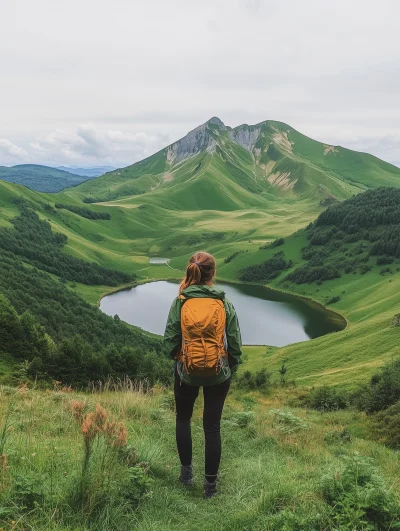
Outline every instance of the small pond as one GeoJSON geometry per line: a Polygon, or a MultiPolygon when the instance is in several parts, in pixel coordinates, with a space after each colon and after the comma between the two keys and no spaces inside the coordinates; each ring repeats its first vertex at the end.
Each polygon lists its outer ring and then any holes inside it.
{"type": "Polygon", "coordinates": [[[160,257],[150,257],[149,260],[149,264],[155,264],[153,265],[162,264],[167,264],[170,260],[171,259],[160,257]]]}

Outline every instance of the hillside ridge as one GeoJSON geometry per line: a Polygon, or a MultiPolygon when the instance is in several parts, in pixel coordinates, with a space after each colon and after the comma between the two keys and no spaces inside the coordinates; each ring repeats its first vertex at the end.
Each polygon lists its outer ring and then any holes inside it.
{"type": "Polygon", "coordinates": [[[35,164],[20,164],[9,167],[0,166],[0,180],[24,186],[34,191],[49,193],[54,193],[62,191],[63,189],[76,186],[95,177],[94,175],[79,175],[65,169],[56,168],[48,166],[35,164]]]}
{"type": "Polygon", "coordinates": [[[73,192],[80,200],[84,199],[90,202],[108,202],[140,196],[140,202],[162,205],[172,209],[194,209],[233,210],[262,206],[269,208],[272,201],[303,201],[321,207],[334,200],[342,201],[361,191],[380,186],[400,187],[400,169],[371,155],[357,152],[311,139],[283,122],[266,120],[255,125],[242,124],[233,128],[226,125],[219,117],[213,117],[180,139],[147,158],[134,164],[108,173],[88,183],[83,183],[73,192]]]}

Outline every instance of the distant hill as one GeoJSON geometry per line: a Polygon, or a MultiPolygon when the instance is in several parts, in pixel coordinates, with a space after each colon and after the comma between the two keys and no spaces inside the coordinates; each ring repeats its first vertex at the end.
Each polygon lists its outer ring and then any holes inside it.
{"type": "Polygon", "coordinates": [[[27,164],[10,167],[0,166],[0,179],[6,181],[23,185],[32,190],[43,192],[55,193],[69,187],[78,185],[87,180],[97,176],[84,176],[55,168],[39,165],[27,164]]]}
{"type": "Polygon", "coordinates": [[[85,177],[97,177],[102,175],[108,172],[115,170],[117,168],[110,166],[99,166],[87,168],[58,166],[57,169],[85,177]]]}
{"type": "Polygon", "coordinates": [[[97,201],[113,201],[141,195],[140,201],[172,209],[187,210],[207,209],[225,211],[266,206],[279,199],[308,201],[315,205],[326,206],[337,200],[344,200],[361,191],[382,186],[400,187],[400,169],[371,155],[315,141],[303,135],[288,125],[275,121],[267,121],[254,125],[243,125],[233,128],[227,126],[218,118],[214,117],[204,124],[191,131],[185,137],[142,161],[122,169],[115,170],[93,181],[82,184],[75,190],[81,199],[88,196],[97,201]]]}
{"type": "Polygon", "coordinates": [[[248,266],[239,272],[239,279],[251,282],[267,282],[277,277],[298,284],[311,284],[315,282],[319,285],[326,281],[339,278],[343,275],[366,274],[373,270],[383,276],[392,274],[399,271],[400,261],[400,189],[382,187],[374,190],[370,190],[339,203],[333,204],[321,213],[315,221],[289,238],[288,242],[281,238],[268,245],[260,247],[259,257],[268,255],[268,259],[260,263],[248,266]],[[285,261],[285,254],[296,238],[303,238],[305,243],[297,257],[291,252],[292,260],[285,261]],[[286,270],[290,270],[289,274],[285,275],[286,270]]]}

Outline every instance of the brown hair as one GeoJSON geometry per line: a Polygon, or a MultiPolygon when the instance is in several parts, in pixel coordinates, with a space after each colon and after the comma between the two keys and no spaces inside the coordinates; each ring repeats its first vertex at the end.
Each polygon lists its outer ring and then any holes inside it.
{"type": "Polygon", "coordinates": [[[197,285],[204,284],[212,280],[215,275],[216,269],[216,263],[215,259],[211,254],[204,252],[196,252],[189,260],[185,276],[182,281],[180,286],[179,293],[180,293],[190,285],[197,285]]]}

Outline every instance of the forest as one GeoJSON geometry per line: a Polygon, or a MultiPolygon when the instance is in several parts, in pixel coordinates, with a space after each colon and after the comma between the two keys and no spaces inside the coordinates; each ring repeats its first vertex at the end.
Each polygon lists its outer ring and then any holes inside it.
{"type": "Polygon", "coordinates": [[[306,264],[300,265],[285,278],[298,284],[324,281],[339,277],[343,274],[357,273],[366,274],[374,267],[393,263],[392,267],[385,267],[380,269],[380,274],[390,274],[399,269],[400,247],[400,190],[392,188],[378,188],[355,196],[341,203],[336,203],[321,213],[317,219],[305,229],[309,244],[302,249],[302,257],[306,264]]]}
{"type": "Polygon", "coordinates": [[[12,220],[13,228],[0,227],[0,352],[14,367],[22,365],[28,376],[44,381],[57,380],[66,385],[82,387],[94,380],[103,380],[110,376],[116,378],[149,379],[150,383],[157,381],[168,382],[171,374],[171,361],[164,356],[161,342],[136,328],[128,326],[116,316],[112,318],[102,313],[99,309],[85,301],[68,287],[67,281],[114,286],[132,281],[134,277],[127,274],[78,259],[62,251],[68,239],[64,234],[53,232],[49,223],[40,219],[38,214],[24,202],[19,204],[21,214],[12,220]],[[47,272],[60,277],[56,281],[47,272]]]}
{"type": "Polygon", "coordinates": [[[24,202],[19,204],[21,214],[12,220],[13,228],[0,227],[0,248],[2,252],[7,251],[13,255],[23,258],[24,262],[40,269],[56,275],[64,279],[90,285],[102,285],[115,286],[133,281],[135,277],[119,271],[104,267],[92,262],[88,262],[65,253],[61,251],[68,240],[66,235],[53,232],[49,223],[40,219],[38,214],[24,202]]]}
{"type": "Polygon", "coordinates": [[[286,261],[283,251],[280,251],[267,260],[260,264],[252,265],[242,269],[239,273],[239,279],[248,282],[261,282],[271,280],[277,277],[285,270],[289,269],[293,265],[291,260],[286,261]]]}
{"type": "Polygon", "coordinates": [[[171,362],[163,353],[161,342],[138,330],[125,324],[116,316],[112,318],[104,314],[97,308],[82,299],[61,282],[53,279],[45,273],[24,264],[22,260],[7,252],[1,252],[0,260],[0,352],[13,362],[25,363],[29,376],[43,380],[55,379],[67,385],[82,387],[94,380],[104,380],[109,376],[122,378],[126,375],[131,378],[149,379],[152,384],[158,380],[168,383],[172,370],[171,362]]]}

